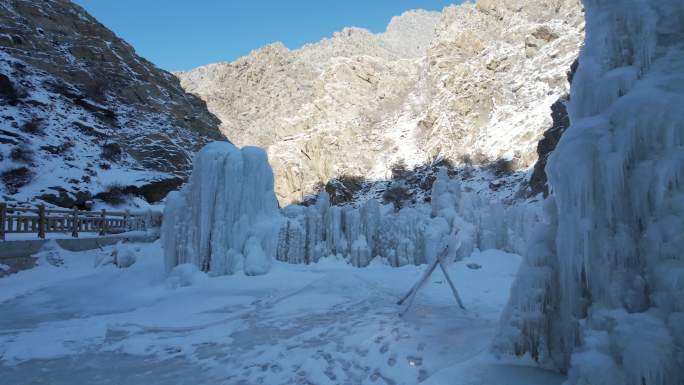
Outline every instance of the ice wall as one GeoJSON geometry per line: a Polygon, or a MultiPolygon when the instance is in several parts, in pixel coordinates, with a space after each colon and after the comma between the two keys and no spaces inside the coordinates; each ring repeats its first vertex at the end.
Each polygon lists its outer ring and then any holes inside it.
{"type": "Polygon", "coordinates": [[[647,385],[684,383],[684,200],[684,34],[684,2],[659,0],[585,0],[586,18],[586,42],[579,59],[580,65],[573,82],[569,110],[571,126],[561,139],[546,168],[554,198],[546,223],[538,228],[502,322],[501,332],[494,344],[498,351],[520,354],[528,353],[545,364],[568,372],[569,384],[647,385]]]}
{"type": "Polygon", "coordinates": [[[256,148],[239,149],[228,143],[212,143],[196,155],[192,174],[186,186],[179,192],[168,196],[162,229],[162,238],[167,271],[181,264],[191,263],[203,271],[221,275],[242,271],[250,275],[262,274],[268,271],[272,258],[291,263],[314,263],[325,257],[340,258],[355,266],[367,266],[375,257],[391,266],[426,263],[433,260],[446,246],[450,246],[449,261],[470,255],[475,248],[498,248],[514,251],[521,246],[527,227],[523,222],[537,219],[532,212],[486,202],[476,194],[462,192],[459,180],[449,177],[445,169],[439,172],[431,190],[431,204],[421,204],[396,211],[392,205],[382,205],[375,200],[368,200],[359,207],[331,205],[327,193],[322,193],[314,206],[291,205],[279,211],[273,190],[273,176],[264,151],[256,148]]]}
{"type": "Polygon", "coordinates": [[[230,274],[240,270],[252,275],[267,273],[270,263],[270,259],[276,252],[278,232],[282,221],[273,187],[273,175],[264,151],[254,147],[238,148],[227,142],[214,142],[204,147],[194,158],[193,170],[188,182],[181,191],[170,194],[167,200],[161,234],[167,271],[180,264],[192,263],[203,271],[218,274],[230,274]]]}
{"type": "Polygon", "coordinates": [[[433,185],[431,204],[404,208],[397,211],[390,205],[384,206],[373,200],[369,200],[359,207],[345,206],[331,206],[327,194],[322,193],[315,205],[307,207],[290,205],[282,211],[287,219],[280,232],[278,243],[277,259],[293,263],[313,263],[323,257],[334,256],[345,259],[354,266],[366,266],[376,256],[391,266],[401,266],[407,264],[421,264],[433,260],[447,244],[452,244],[450,259],[458,259],[470,254],[477,245],[477,235],[474,225],[462,218],[459,203],[463,201],[459,181],[450,178],[442,170],[433,185]]]}

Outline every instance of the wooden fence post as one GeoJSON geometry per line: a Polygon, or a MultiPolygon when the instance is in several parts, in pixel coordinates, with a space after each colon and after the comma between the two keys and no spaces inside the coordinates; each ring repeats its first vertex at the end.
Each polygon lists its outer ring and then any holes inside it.
{"type": "Polygon", "coordinates": [[[124,214],[123,221],[123,232],[127,232],[128,230],[128,219],[130,215],[130,211],[131,210],[127,209],[124,214]]]}
{"type": "Polygon", "coordinates": [[[106,229],[106,209],[102,209],[101,212],[101,223],[99,235],[101,236],[105,235],[106,229]]]}
{"type": "Polygon", "coordinates": [[[79,221],[78,212],[79,211],[77,206],[73,206],[72,219],[72,237],[77,238],[79,237],[79,233],[78,235],[80,225],[79,221]]]}
{"type": "Polygon", "coordinates": [[[41,203],[38,207],[38,237],[42,239],[46,239],[46,214],[45,205],[41,203]]]}
{"type": "Polygon", "coordinates": [[[0,241],[4,241],[5,240],[6,210],[6,203],[4,202],[0,202],[0,241]]]}

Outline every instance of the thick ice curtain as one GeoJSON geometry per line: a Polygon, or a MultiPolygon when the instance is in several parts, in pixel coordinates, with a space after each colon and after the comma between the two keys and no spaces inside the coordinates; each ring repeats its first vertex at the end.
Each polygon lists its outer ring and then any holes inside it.
{"type": "MultiPolygon", "coordinates": [[[[557,278],[558,287],[549,286],[546,275],[534,276],[531,268],[540,263],[537,247],[530,251],[515,288],[495,347],[518,354],[546,352],[547,363],[568,371],[571,384],[632,384],[639,385],[682,384],[684,378],[684,255],[684,107],[684,1],[619,0],[613,1],[586,0],[586,42],[580,57],[580,65],[572,86],[569,110],[572,125],[563,136],[546,169],[557,207],[557,228],[549,234],[554,245],[553,260],[542,260],[542,266],[557,278]],[[519,300],[535,289],[545,293],[536,305],[519,300]],[[541,322],[519,322],[530,307],[541,322]]],[[[542,239],[533,239],[538,245],[549,241],[542,239]]]]}
{"type": "Polygon", "coordinates": [[[267,272],[270,258],[275,252],[281,219],[273,189],[273,176],[265,152],[261,149],[250,147],[239,149],[229,143],[215,142],[206,146],[195,156],[192,173],[188,182],[181,191],[170,195],[167,200],[162,230],[162,241],[168,271],[179,264],[192,263],[202,270],[220,274],[230,274],[242,268],[249,274],[261,274],[267,272]]]}

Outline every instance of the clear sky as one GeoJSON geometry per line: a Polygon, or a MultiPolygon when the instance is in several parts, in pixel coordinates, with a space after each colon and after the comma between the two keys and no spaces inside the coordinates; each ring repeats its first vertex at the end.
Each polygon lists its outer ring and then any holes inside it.
{"type": "Polygon", "coordinates": [[[186,70],[202,65],[220,61],[231,61],[247,54],[254,49],[279,40],[292,49],[329,36],[347,26],[363,27],[375,32],[382,32],[392,17],[410,9],[440,10],[446,5],[461,2],[458,0],[191,0],[74,0],[102,23],[132,45],[140,55],[166,70],[186,70]]]}

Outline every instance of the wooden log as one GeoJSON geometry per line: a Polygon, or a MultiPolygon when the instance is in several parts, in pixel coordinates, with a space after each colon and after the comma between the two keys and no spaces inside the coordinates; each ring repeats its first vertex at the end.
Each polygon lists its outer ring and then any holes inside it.
{"type": "Polygon", "coordinates": [[[73,207],[72,216],[72,237],[77,238],[79,237],[79,223],[80,221],[79,216],[79,212],[78,208],[75,206],[73,207]]]}
{"type": "Polygon", "coordinates": [[[417,283],[412,287],[408,293],[397,302],[398,305],[402,305],[406,300],[415,295],[419,287],[423,285],[435,269],[437,266],[437,261],[434,261],[429,267],[423,274],[417,283]]]}
{"type": "Polygon", "coordinates": [[[465,310],[465,308],[461,300],[460,296],[447,271],[444,261],[440,259],[439,262],[440,267],[447,281],[458,304],[461,309],[465,310]]]}
{"type": "Polygon", "coordinates": [[[99,235],[103,236],[106,232],[107,223],[106,218],[106,209],[102,209],[101,212],[101,222],[99,235]]]}
{"type": "Polygon", "coordinates": [[[408,301],[404,309],[400,312],[400,316],[403,316],[410,308],[417,294],[419,289],[425,284],[430,276],[434,271],[439,261],[434,261],[430,266],[423,274],[420,279],[412,288],[398,303],[400,305],[407,301],[408,301]]]}
{"type": "Polygon", "coordinates": [[[46,218],[45,205],[41,203],[38,207],[38,237],[42,239],[46,239],[46,218]]]}
{"type": "Polygon", "coordinates": [[[7,207],[5,202],[0,202],[0,241],[4,241],[5,239],[6,227],[6,207],[7,207]]]}
{"type": "Polygon", "coordinates": [[[460,308],[466,310],[457,291],[447,271],[444,260],[448,252],[448,246],[444,248],[443,252],[438,255],[435,261],[432,262],[427,270],[423,274],[420,279],[405,296],[400,299],[397,304],[402,305],[405,301],[407,303],[404,309],[400,312],[400,316],[403,316],[410,308],[416,296],[418,291],[427,281],[438,265],[439,265],[453,293],[460,308]]]}

